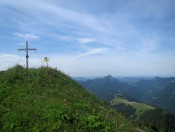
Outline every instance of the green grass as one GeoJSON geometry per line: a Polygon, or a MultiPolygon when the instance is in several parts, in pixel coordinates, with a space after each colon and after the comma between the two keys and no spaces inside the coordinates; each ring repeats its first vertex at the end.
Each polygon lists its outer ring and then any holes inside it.
{"type": "Polygon", "coordinates": [[[123,104],[131,106],[136,109],[136,113],[135,111],[136,117],[140,117],[143,113],[149,110],[151,110],[156,109],[152,106],[141,103],[133,101],[129,101],[126,99],[121,97],[117,97],[112,100],[112,104],[113,106],[119,104],[123,104]]]}
{"type": "Polygon", "coordinates": [[[68,76],[61,72],[51,68],[42,67],[37,69],[29,69],[28,73],[28,77],[26,77],[26,70],[20,66],[16,66],[11,68],[4,72],[0,72],[0,131],[17,131],[21,132],[26,131],[56,131],[79,132],[89,132],[93,131],[108,132],[116,132],[116,123],[125,125],[121,127],[120,132],[128,132],[137,131],[129,121],[119,114],[117,114],[114,110],[110,109],[108,105],[103,102],[98,100],[95,96],[90,93],[81,86],[74,81],[68,76]]]}

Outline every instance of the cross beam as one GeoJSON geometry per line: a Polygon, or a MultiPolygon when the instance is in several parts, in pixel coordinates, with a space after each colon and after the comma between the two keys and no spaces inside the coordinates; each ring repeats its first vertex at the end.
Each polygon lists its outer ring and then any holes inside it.
{"type": "Polygon", "coordinates": [[[28,51],[31,50],[37,50],[34,48],[28,48],[28,41],[26,41],[26,48],[24,49],[18,49],[18,51],[26,51],[26,69],[28,69],[28,57],[29,59],[28,51]]]}

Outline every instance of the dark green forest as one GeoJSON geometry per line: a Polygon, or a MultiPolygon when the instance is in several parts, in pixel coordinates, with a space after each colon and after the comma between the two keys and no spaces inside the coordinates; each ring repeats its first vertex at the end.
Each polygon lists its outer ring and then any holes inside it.
{"type": "Polygon", "coordinates": [[[162,132],[175,132],[175,114],[168,113],[168,112],[161,109],[138,102],[128,99],[127,96],[122,95],[122,98],[120,94],[119,98],[117,95],[113,101],[112,108],[116,110],[119,113],[126,117],[126,118],[134,123],[138,124],[142,126],[145,126],[152,129],[153,131],[162,132]]]}

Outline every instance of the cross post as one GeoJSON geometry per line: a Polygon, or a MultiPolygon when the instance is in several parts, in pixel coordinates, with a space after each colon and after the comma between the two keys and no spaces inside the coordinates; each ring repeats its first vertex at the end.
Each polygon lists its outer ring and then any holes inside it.
{"type": "Polygon", "coordinates": [[[30,50],[37,50],[34,48],[28,48],[28,41],[26,41],[26,48],[24,49],[18,49],[18,51],[26,51],[26,68],[28,71],[28,61],[29,57],[28,52],[30,50]]]}

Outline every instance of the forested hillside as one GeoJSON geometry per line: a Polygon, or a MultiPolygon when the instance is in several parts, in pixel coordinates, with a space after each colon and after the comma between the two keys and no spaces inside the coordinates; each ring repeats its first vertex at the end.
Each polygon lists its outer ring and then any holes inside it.
{"type": "Polygon", "coordinates": [[[120,113],[128,119],[138,124],[146,126],[150,128],[152,128],[152,130],[160,132],[175,132],[175,114],[171,114],[161,109],[138,102],[129,98],[128,97],[121,94],[116,94],[114,98],[110,101],[111,105],[116,111],[120,113]]]}
{"type": "Polygon", "coordinates": [[[127,94],[131,93],[131,94],[135,91],[131,92],[131,90],[136,89],[132,87],[134,86],[129,85],[129,84],[118,81],[118,80],[110,75],[109,75],[107,76],[106,76],[102,78],[91,79],[89,80],[83,81],[79,81],[80,85],[81,84],[90,91],[96,94],[99,98],[104,100],[108,100],[113,97],[114,94],[119,93],[129,93],[127,94]]]}
{"type": "Polygon", "coordinates": [[[135,87],[135,91],[136,89],[139,94],[135,94],[134,97],[139,100],[146,103],[151,104],[156,106],[167,110],[175,113],[175,77],[167,78],[163,78],[157,77],[151,80],[140,80],[133,84],[135,87]]]}
{"type": "MultiPolygon", "coordinates": [[[[82,85],[90,91],[94,93],[100,98],[106,100],[113,98],[114,94],[119,94],[121,93],[126,95],[138,101],[159,107],[173,113],[175,113],[175,79],[174,77],[168,78],[162,78],[158,77],[151,79],[143,79],[127,84],[126,82],[122,82],[111,76],[106,76],[106,77],[94,79],[83,81],[79,81],[82,85]]],[[[129,80],[126,81],[129,82],[129,80]]]]}

